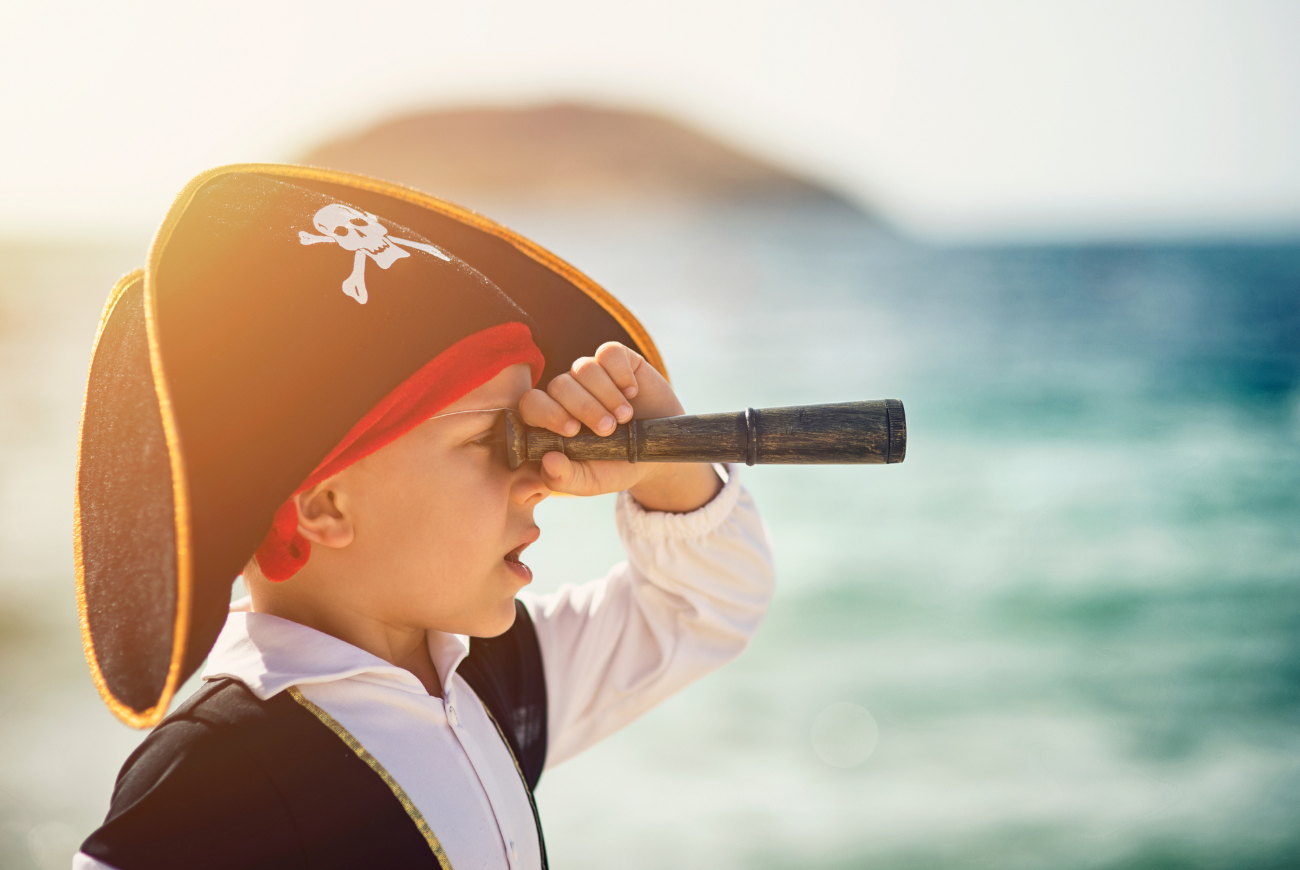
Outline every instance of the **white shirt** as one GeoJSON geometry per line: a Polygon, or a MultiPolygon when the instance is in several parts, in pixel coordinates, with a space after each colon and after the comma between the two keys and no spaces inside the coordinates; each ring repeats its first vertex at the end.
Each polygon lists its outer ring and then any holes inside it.
{"type": "MultiPolygon", "coordinates": [[[[729,480],[717,497],[700,509],[683,515],[647,511],[624,492],[615,507],[618,529],[628,557],[598,581],[564,587],[549,595],[520,594],[537,630],[548,694],[548,767],[565,760],[616,731],[691,682],[734,658],[745,648],[763,618],[774,584],[770,544],[754,503],[729,466],[729,480]]],[[[342,725],[393,777],[428,823],[454,869],[537,870],[541,854],[527,793],[509,750],[475,693],[456,671],[468,651],[466,638],[430,631],[429,649],[443,686],[444,698],[431,697],[412,674],[332,636],[281,618],[247,611],[247,603],[235,604],[203,671],[203,679],[237,678],[263,701],[295,685],[302,696],[342,725]]],[[[113,869],[80,853],[73,860],[73,870],[113,869]]]]}

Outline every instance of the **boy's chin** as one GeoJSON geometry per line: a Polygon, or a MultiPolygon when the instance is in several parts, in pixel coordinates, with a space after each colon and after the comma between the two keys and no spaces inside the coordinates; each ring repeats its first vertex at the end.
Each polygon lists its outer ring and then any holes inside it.
{"type": "Polygon", "coordinates": [[[490,638],[499,636],[509,630],[514,624],[516,617],[515,599],[511,599],[494,608],[492,613],[485,613],[480,619],[476,620],[476,630],[467,633],[475,637],[490,638]]]}

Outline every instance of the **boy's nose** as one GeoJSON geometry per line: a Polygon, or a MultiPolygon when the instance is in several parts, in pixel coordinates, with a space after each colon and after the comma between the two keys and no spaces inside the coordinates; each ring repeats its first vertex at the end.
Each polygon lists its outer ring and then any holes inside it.
{"type": "Polygon", "coordinates": [[[551,490],[541,478],[541,462],[525,462],[512,472],[511,497],[513,501],[522,506],[530,506],[539,503],[551,494],[551,490]]]}

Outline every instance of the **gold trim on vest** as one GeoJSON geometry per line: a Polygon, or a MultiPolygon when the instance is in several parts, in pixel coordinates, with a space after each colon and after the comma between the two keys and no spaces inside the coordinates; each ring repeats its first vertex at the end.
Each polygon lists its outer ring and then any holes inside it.
{"type": "Polygon", "coordinates": [[[291,698],[311,713],[342,740],[357,756],[373,770],[390,789],[432,850],[442,870],[452,870],[451,864],[438,839],[419,810],[400,785],[374,756],[343,726],[325,711],[304,697],[295,685],[286,690],[291,698]]]}

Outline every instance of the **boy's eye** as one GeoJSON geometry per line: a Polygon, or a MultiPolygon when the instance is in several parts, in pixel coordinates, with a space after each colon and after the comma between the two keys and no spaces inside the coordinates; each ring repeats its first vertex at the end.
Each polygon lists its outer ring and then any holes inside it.
{"type": "Polygon", "coordinates": [[[486,449],[508,467],[508,460],[506,454],[505,414],[500,414],[494,425],[466,443],[473,446],[486,449]]]}

